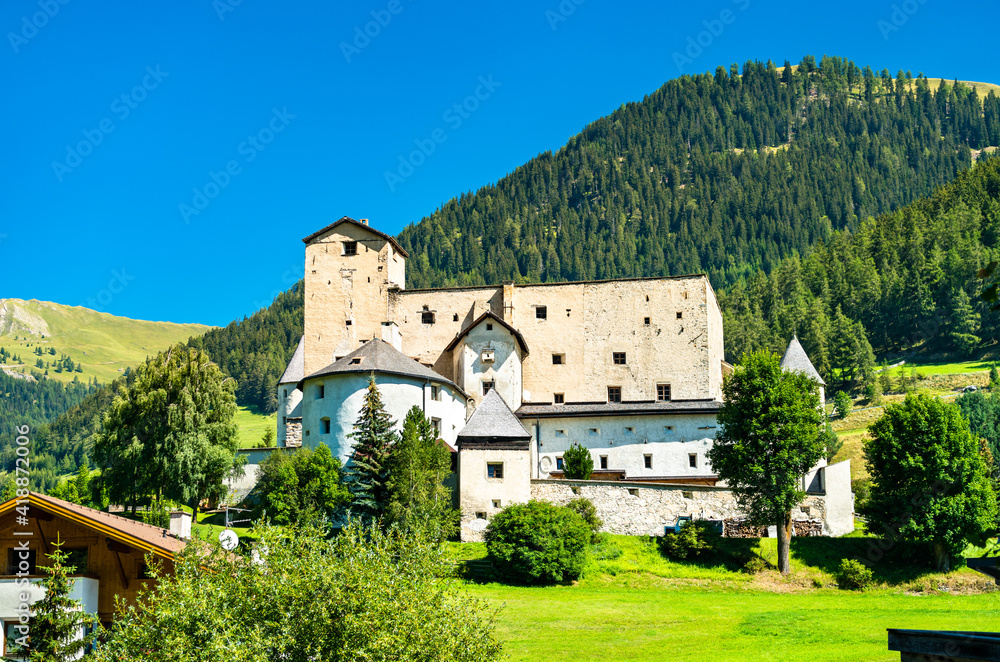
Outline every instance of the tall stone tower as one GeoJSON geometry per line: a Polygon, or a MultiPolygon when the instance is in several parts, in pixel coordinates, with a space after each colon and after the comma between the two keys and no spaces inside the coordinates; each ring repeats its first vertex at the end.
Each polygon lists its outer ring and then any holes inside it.
{"type": "Polygon", "coordinates": [[[309,375],[356,349],[365,341],[382,336],[382,325],[388,318],[388,291],[405,286],[405,261],[409,254],[392,237],[369,227],[366,219],[359,221],[345,217],[305,238],[305,264],[304,375],[309,375]]]}

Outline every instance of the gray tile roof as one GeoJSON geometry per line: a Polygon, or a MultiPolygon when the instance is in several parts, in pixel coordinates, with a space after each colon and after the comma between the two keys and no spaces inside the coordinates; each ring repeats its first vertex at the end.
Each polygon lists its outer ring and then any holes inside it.
{"type": "Polygon", "coordinates": [[[405,258],[409,257],[408,253],[398,242],[394,237],[370,227],[367,223],[362,223],[348,216],[345,216],[329,225],[305,237],[302,241],[307,244],[322,235],[332,230],[339,225],[343,223],[349,223],[366,230],[378,237],[391,243],[396,250],[405,258]]]}
{"type": "Polygon", "coordinates": [[[306,380],[321,376],[346,373],[386,373],[425,379],[439,383],[445,383],[458,388],[452,381],[398,351],[391,345],[379,339],[374,339],[367,342],[358,349],[320,370],[305,377],[306,380]]]}
{"type": "Polygon", "coordinates": [[[816,370],[796,336],[793,337],[781,361],[781,368],[787,371],[797,372],[805,375],[825,387],[825,382],[816,370]]]}
{"type": "Polygon", "coordinates": [[[524,440],[530,439],[530,435],[500,395],[496,389],[491,389],[480,404],[458,435],[460,441],[464,439],[524,440]]]}
{"type": "Polygon", "coordinates": [[[522,334],[516,329],[501,318],[491,311],[487,311],[482,314],[466,328],[459,333],[445,348],[446,351],[451,351],[458,345],[462,338],[483,322],[487,320],[497,323],[509,332],[517,341],[525,357],[529,352],[527,345],[522,334]]]}
{"type": "Polygon", "coordinates": [[[279,380],[278,384],[295,383],[301,381],[304,375],[304,335],[299,340],[297,347],[284,372],[279,380]]]}
{"type": "Polygon", "coordinates": [[[540,403],[535,404],[527,403],[521,406],[516,413],[519,418],[547,417],[551,418],[585,416],[597,416],[635,414],[655,415],[660,414],[693,414],[701,413],[716,414],[721,403],[716,400],[700,400],[640,401],[638,402],[589,402],[560,404],[540,403]]]}

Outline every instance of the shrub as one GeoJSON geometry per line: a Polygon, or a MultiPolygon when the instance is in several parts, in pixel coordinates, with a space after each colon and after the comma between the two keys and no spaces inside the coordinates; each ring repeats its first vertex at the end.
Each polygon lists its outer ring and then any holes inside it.
{"type": "Polygon", "coordinates": [[[165,502],[162,500],[153,499],[146,511],[141,512],[141,518],[144,523],[169,530],[170,524],[170,513],[165,502]]]}
{"type": "Polygon", "coordinates": [[[589,450],[577,444],[573,444],[563,455],[564,467],[564,477],[570,479],[574,479],[589,480],[593,471],[594,462],[589,450]]]}
{"type": "Polygon", "coordinates": [[[874,585],[874,580],[872,571],[860,562],[852,559],[842,559],[841,563],[838,570],[835,575],[838,585],[841,589],[852,590],[863,590],[874,585]]]}
{"type": "Polygon", "coordinates": [[[745,562],[742,568],[743,572],[754,575],[764,571],[773,567],[768,561],[757,555],[753,555],[745,562]]]}
{"type": "Polygon", "coordinates": [[[591,544],[596,544],[598,540],[599,531],[603,523],[601,519],[597,516],[596,507],[589,499],[581,498],[574,499],[567,503],[566,507],[580,515],[581,517],[590,528],[591,532],[591,544]]]}
{"type": "Polygon", "coordinates": [[[660,539],[661,551],[669,557],[678,560],[686,560],[711,553],[717,548],[720,535],[711,523],[704,521],[692,521],[682,526],[678,533],[669,533],[660,539]]]}
{"type": "Polygon", "coordinates": [[[536,501],[509,506],[492,518],[486,530],[485,540],[489,557],[503,578],[519,583],[534,584],[554,583],[574,580],[581,575],[586,559],[586,549],[591,536],[589,527],[580,515],[568,508],[536,501]]]}
{"type": "Polygon", "coordinates": [[[851,413],[853,402],[850,396],[844,391],[839,391],[834,398],[834,408],[836,413],[839,418],[844,419],[851,413]]]}

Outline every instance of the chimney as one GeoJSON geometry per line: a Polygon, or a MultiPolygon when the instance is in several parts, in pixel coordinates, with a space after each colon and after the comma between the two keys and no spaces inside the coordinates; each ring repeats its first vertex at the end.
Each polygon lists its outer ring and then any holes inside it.
{"type": "Polygon", "coordinates": [[[383,322],[381,328],[381,339],[392,346],[398,351],[402,352],[401,341],[402,343],[401,334],[398,326],[395,322],[390,321],[386,322],[383,322]]]}
{"type": "Polygon", "coordinates": [[[192,514],[180,511],[170,513],[170,520],[169,533],[173,536],[179,539],[187,540],[191,538],[192,520],[192,514]]]}
{"type": "Polygon", "coordinates": [[[369,224],[369,219],[365,218],[361,218],[363,219],[360,219],[361,224],[368,226],[369,224]]]}

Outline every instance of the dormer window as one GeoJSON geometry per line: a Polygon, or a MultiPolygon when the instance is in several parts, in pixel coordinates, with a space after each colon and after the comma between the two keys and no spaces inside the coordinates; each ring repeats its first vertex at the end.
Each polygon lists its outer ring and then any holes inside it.
{"type": "Polygon", "coordinates": [[[343,251],[342,254],[344,256],[352,256],[357,255],[357,241],[343,241],[342,244],[343,251]]]}
{"type": "Polygon", "coordinates": [[[363,357],[356,357],[351,359],[350,364],[351,365],[359,365],[363,362],[363,357]]]}

